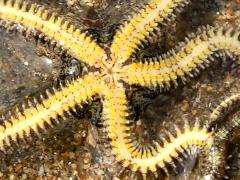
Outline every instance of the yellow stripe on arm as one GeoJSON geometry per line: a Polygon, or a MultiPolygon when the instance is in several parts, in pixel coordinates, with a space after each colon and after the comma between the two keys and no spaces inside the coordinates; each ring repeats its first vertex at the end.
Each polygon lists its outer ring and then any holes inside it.
{"type": "Polygon", "coordinates": [[[59,116],[60,117],[64,118],[64,113],[71,111],[69,110],[75,108],[75,105],[80,105],[90,99],[94,95],[100,92],[101,87],[98,82],[98,77],[90,75],[82,79],[78,79],[74,82],[70,84],[65,87],[63,87],[59,90],[55,91],[53,95],[48,93],[48,97],[45,99],[42,98],[42,103],[35,103],[35,105],[31,105],[27,108],[23,109],[23,113],[16,111],[16,115],[11,117],[8,121],[4,121],[4,124],[0,128],[0,148],[3,149],[4,141],[8,146],[10,143],[10,139],[16,142],[18,137],[23,138],[25,134],[26,136],[30,136],[30,132],[31,128],[34,132],[38,133],[38,128],[43,129],[45,128],[44,124],[52,124],[51,120],[53,119],[57,120],[59,116]]]}
{"type": "Polygon", "coordinates": [[[236,94],[235,94],[231,96],[226,98],[225,100],[221,101],[221,102],[213,111],[210,116],[209,124],[215,122],[213,123],[217,123],[214,121],[216,121],[222,117],[223,117],[224,113],[228,113],[229,109],[237,104],[239,104],[240,100],[240,94],[238,93],[236,94]]]}
{"type": "Polygon", "coordinates": [[[221,102],[213,111],[210,116],[209,121],[214,128],[218,122],[220,118],[223,118],[221,123],[222,124],[218,125],[215,133],[215,137],[223,141],[230,139],[232,139],[232,137],[230,137],[234,135],[234,130],[235,130],[239,129],[240,125],[240,117],[238,112],[236,113],[235,111],[239,109],[240,101],[240,95],[239,92],[228,97],[222,101],[221,102]],[[229,116],[232,118],[224,118],[226,115],[227,114],[233,114],[233,116],[229,116]]]}
{"type": "Polygon", "coordinates": [[[234,29],[228,28],[218,28],[214,27],[205,29],[197,36],[191,40],[187,40],[182,48],[178,52],[170,51],[167,56],[161,57],[154,59],[149,60],[144,62],[134,63],[124,67],[123,73],[122,77],[127,83],[139,85],[147,87],[156,87],[158,86],[163,87],[170,86],[171,82],[176,83],[177,78],[185,79],[185,76],[193,76],[191,73],[198,70],[200,67],[202,68],[209,63],[208,58],[220,50],[224,50],[238,56],[240,55],[240,31],[238,28],[234,29]]]}
{"type": "Polygon", "coordinates": [[[101,48],[93,41],[83,33],[73,25],[71,25],[61,17],[57,17],[52,13],[45,9],[34,4],[31,4],[25,1],[21,3],[17,1],[13,3],[11,0],[3,1],[5,0],[0,0],[0,19],[9,22],[20,24],[25,27],[27,27],[30,31],[32,27],[33,28],[41,32],[45,35],[51,39],[55,41],[66,50],[67,50],[69,54],[78,59],[92,66],[101,66],[106,57],[104,50],[101,48]]]}
{"type": "Polygon", "coordinates": [[[176,137],[169,133],[170,143],[166,140],[162,141],[164,145],[160,145],[157,141],[154,147],[150,144],[146,145],[147,148],[139,143],[132,136],[134,135],[129,132],[129,121],[127,118],[128,114],[127,112],[128,108],[127,103],[127,98],[124,89],[121,84],[115,84],[107,90],[105,89],[104,95],[103,110],[103,117],[105,121],[105,124],[108,135],[111,140],[112,150],[115,155],[117,160],[123,163],[125,167],[130,167],[134,171],[140,170],[144,175],[148,171],[156,172],[157,167],[161,168],[167,172],[166,163],[173,163],[173,158],[177,158],[182,151],[187,148],[195,145],[199,147],[208,149],[211,145],[211,133],[208,133],[206,129],[195,126],[191,129],[192,128],[185,128],[183,132],[176,130],[176,137]]]}
{"type": "Polygon", "coordinates": [[[126,61],[136,50],[139,46],[152,31],[163,21],[172,14],[174,9],[175,9],[181,5],[185,5],[189,0],[150,0],[149,4],[139,11],[139,13],[134,15],[129,22],[127,22],[122,26],[120,31],[117,32],[112,43],[111,47],[112,59],[118,63],[122,63],[126,61]]]}

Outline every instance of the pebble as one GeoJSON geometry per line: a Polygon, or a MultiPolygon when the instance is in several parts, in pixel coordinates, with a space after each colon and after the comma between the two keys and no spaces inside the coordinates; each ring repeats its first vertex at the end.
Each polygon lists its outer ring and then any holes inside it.
{"type": "Polygon", "coordinates": [[[44,176],[44,167],[42,165],[39,169],[38,174],[38,176],[44,176]]]}
{"type": "Polygon", "coordinates": [[[75,159],[75,153],[73,152],[69,152],[69,159],[75,159]]]}
{"type": "Polygon", "coordinates": [[[16,179],[14,174],[10,174],[9,179],[10,180],[15,180],[16,179]]]}
{"type": "Polygon", "coordinates": [[[83,164],[84,169],[88,169],[89,168],[91,163],[90,164],[92,157],[91,153],[86,153],[84,156],[83,160],[84,166],[83,164]]]}
{"type": "Polygon", "coordinates": [[[21,177],[21,180],[26,180],[27,179],[27,175],[25,174],[24,173],[21,177]]]}
{"type": "Polygon", "coordinates": [[[188,111],[190,106],[188,101],[184,100],[182,103],[181,110],[184,112],[188,111]]]}
{"type": "Polygon", "coordinates": [[[213,93],[214,92],[214,88],[211,86],[207,86],[206,92],[207,91],[209,93],[213,93]]]}
{"type": "Polygon", "coordinates": [[[96,147],[96,143],[97,145],[96,141],[96,137],[98,137],[96,129],[94,127],[90,127],[89,130],[88,135],[86,141],[87,143],[93,147],[96,147]]]}
{"type": "Polygon", "coordinates": [[[197,110],[192,110],[192,114],[194,117],[197,113],[197,110]]]}
{"type": "Polygon", "coordinates": [[[75,170],[77,169],[77,164],[71,164],[72,169],[75,170]]]}

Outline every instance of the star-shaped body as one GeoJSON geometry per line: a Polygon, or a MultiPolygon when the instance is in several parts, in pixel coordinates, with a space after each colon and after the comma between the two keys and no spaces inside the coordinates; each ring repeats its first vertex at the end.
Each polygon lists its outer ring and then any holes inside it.
{"type": "Polygon", "coordinates": [[[0,147],[4,150],[4,143],[10,146],[10,140],[16,141],[18,137],[29,136],[31,130],[37,133],[39,129],[44,129],[44,124],[51,124],[53,119],[64,119],[64,114],[75,108],[76,105],[80,105],[97,95],[101,98],[103,106],[102,116],[107,134],[111,141],[112,151],[118,161],[122,162],[125,167],[129,167],[134,171],[139,171],[145,175],[148,171],[156,172],[157,167],[161,168],[167,173],[167,164],[173,165],[173,159],[178,157],[188,147],[194,145],[206,150],[210,148],[212,144],[212,133],[208,132],[206,128],[201,127],[196,124],[191,128],[187,124],[183,132],[176,127],[175,134],[168,133],[169,140],[163,140],[162,143],[156,141],[151,145],[144,146],[138,143],[132,136],[129,126],[129,116],[125,85],[137,85],[154,88],[170,88],[172,84],[177,86],[177,81],[181,78],[184,82],[186,76],[192,76],[192,72],[207,65],[213,54],[220,50],[230,51],[233,55],[240,55],[240,43],[239,36],[240,32],[237,28],[223,27],[210,27],[202,28],[192,40],[188,40],[176,51],[171,51],[160,57],[139,60],[129,63],[132,56],[149,35],[163,22],[173,15],[174,10],[187,4],[188,0],[152,0],[119,29],[114,38],[108,52],[106,51],[85,34],[69,22],[45,9],[34,4],[30,4],[25,1],[20,1],[0,0],[0,19],[5,22],[5,26],[15,25],[18,30],[27,33],[33,33],[34,35],[44,37],[45,41],[50,41],[65,50],[67,54],[91,66],[95,67],[95,71],[88,74],[57,90],[54,89],[52,93],[47,92],[45,97],[42,96],[41,102],[29,102],[29,106],[21,110],[16,110],[15,116],[13,116],[0,127],[0,147]]]}

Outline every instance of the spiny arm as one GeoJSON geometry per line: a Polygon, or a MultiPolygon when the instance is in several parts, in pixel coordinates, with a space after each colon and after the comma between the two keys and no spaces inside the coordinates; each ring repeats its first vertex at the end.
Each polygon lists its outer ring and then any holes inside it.
{"type": "Polygon", "coordinates": [[[123,74],[123,78],[125,75],[125,81],[130,84],[134,84],[149,87],[169,87],[171,82],[177,84],[176,80],[180,78],[184,80],[186,76],[192,76],[192,72],[196,71],[200,68],[204,68],[209,62],[208,58],[213,59],[212,56],[213,55],[220,50],[228,51],[234,55],[240,56],[240,31],[237,27],[236,29],[225,27],[206,27],[199,32],[199,35],[195,36],[192,40],[188,40],[182,46],[178,52],[173,50],[168,53],[164,56],[152,59],[148,59],[144,62],[134,63],[124,67],[123,74]]]}
{"type": "Polygon", "coordinates": [[[19,24],[25,27],[30,31],[34,29],[41,32],[45,35],[52,40],[57,42],[63,49],[67,50],[69,54],[78,59],[92,66],[101,66],[106,57],[104,50],[100,47],[88,37],[73,25],[66,21],[61,17],[56,16],[55,14],[50,12],[46,9],[44,7],[40,7],[35,4],[31,4],[26,1],[20,1],[4,0],[0,0],[0,19],[9,23],[19,24]]]}
{"type": "Polygon", "coordinates": [[[113,41],[111,46],[112,60],[120,64],[126,61],[136,50],[144,40],[148,37],[150,33],[154,31],[155,28],[157,28],[158,24],[162,22],[170,16],[171,16],[173,12],[177,7],[181,7],[188,3],[189,0],[150,0],[147,6],[140,10],[139,13],[134,15],[129,22],[126,22],[116,34],[113,41]]]}
{"type": "Polygon", "coordinates": [[[210,116],[210,120],[209,124],[212,123],[213,123],[223,116],[226,111],[228,114],[229,109],[232,108],[237,105],[239,106],[240,104],[240,94],[238,93],[236,94],[235,94],[231,96],[226,98],[225,100],[221,101],[221,102],[213,111],[210,116]]]}
{"type": "Polygon", "coordinates": [[[17,137],[22,138],[26,135],[26,136],[30,136],[30,129],[37,133],[39,129],[45,129],[45,124],[52,125],[52,120],[58,120],[59,117],[65,119],[64,116],[65,113],[69,113],[70,109],[75,109],[75,105],[80,105],[90,99],[91,97],[99,92],[101,87],[96,76],[90,75],[82,79],[78,79],[72,83],[64,87],[59,90],[55,90],[54,94],[47,93],[47,98],[41,97],[42,102],[40,103],[36,101],[34,104],[29,101],[29,104],[27,108],[23,108],[23,111],[21,112],[17,109],[14,116],[10,117],[8,121],[4,121],[3,125],[0,126],[0,149],[4,150],[4,141],[8,146],[10,143],[10,139],[17,143],[17,137]]]}
{"type": "MultiPolygon", "coordinates": [[[[235,132],[238,132],[240,127],[240,119],[239,112],[236,112],[229,120],[229,118],[225,120],[227,122],[222,123],[223,125],[219,127],[218,128],[215,133],[215,138],[218,142],[217,143],[213,142],[217,145],[213,145],[216,147],[216,151],[211,152],[214,158],[215,156],[216,161],[210,161],[210,160],[206,163],[210,164],[208,171],[209,172],[211,172],[212,176],[214,176],[220,178],[224,177],[225,179],[229,179],[228,175],[227,177],[223,176],[224,172],[230,169],[231,169],[231,165],[226,163],[228,157],[229,157],[226,150],[227,145],[225,144],[229,144],[229,141],[233,140],[235,136],[235,132]]],[[[240,98],[239,94],[235,94],[223,100],[220,104],[213,112],[211,117],[214,119],[218,120],[219,117],[225,113],[230,113],[239,108],[240,102],[240,98]]]]}
{"type": "Polygon", "coordinates": [[[240,104],[240,94],[238,93],[230,96],[223,100],[213,111],[210,116],[210,118],[208,124],[210,124],[215,127],[213,146],[210,151],[209,154],[203,163],[202,174],[201,173],[203,179],[218,179],[224,177],[224,179],[228,179],[228,177],[224,175],[226,171],[230,168],[227,163],[227,149],[226,151],[227,144],[225,143],[229,143],[229,140],[232,139],[234,130],[239,129],[240,125],[240,120],[239,115],[235,116],[230,119],[226,120],[224,119],[220,119],[224,122],[218,123],[220,122],[216,122],[221,118],[225,118],[224,117],[225,114],[230,113],[236,109],[234,108],[238,108],[240,104]],[[215,124],[219,124],[218,125],[216,129],[215,124]]]}
{"type": "MultiPolygon", "coordinates": [[[[216,122],[220,118],[224,116],[224,114],[233,112],[239,108],[240,102],[240,96],[239,92],[228,97],[222,101],[221,102],[213,111],[210,116],[210,123],[214,126],[216,122]]],[[[222,125],[217,128],[215,135],[216,137],[221,140],[225,140],[229,139],[229,136],[232,136],[235,129],[239,129],[240,125],[240,120],[239,115],[235,115],[232,118],[222,123],[222,125]]]]}
{"type": "Polygon", "coordinates": [[[183,153],[184,149],[185,149],[194,145],[198,146],[201,148],[209,148],[211,145],[211,135],[206,129],[195,126],[191,129],[190,127],[186,127],[183,132],[176,128],[176,137],[169,133],[168,135],[170,142],[166,140],[162,140],[163,145],[156,141],[154,145],[149,144],[145,146],[143,146],[133,138],[131,133],[129,131],[129,121],[127,118],[128,115],[127,110],[127,100],[124,89],[120,84],[118,85],[114,85],[104,92],[103,112],[104,121],[108,135],[111,140],[113,154],[115,154],[118,161],[122,162],[125,167],[130,167],[134,171],[140,170],[144,175],[148,170],[156,173],[157,167],[161,168],[166,171],[167,171],[166,165],[173,163],[173,158],[178,158],[179,153],[183,153]]]}

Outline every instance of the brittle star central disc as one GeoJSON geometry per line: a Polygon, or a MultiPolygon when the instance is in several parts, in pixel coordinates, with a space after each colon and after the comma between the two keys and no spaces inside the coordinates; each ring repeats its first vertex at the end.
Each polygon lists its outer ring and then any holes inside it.
{"type": "Polygon", "coordinates": [[[101,68],[101,72],[103,81],[107,84],[114,83],[116,83],[123,79],[124,75],[123,74],[123,70],[120,64],[116,63],[113,61],[107,61],[109,62],[105,62],[103,67],[101,68]]]}

